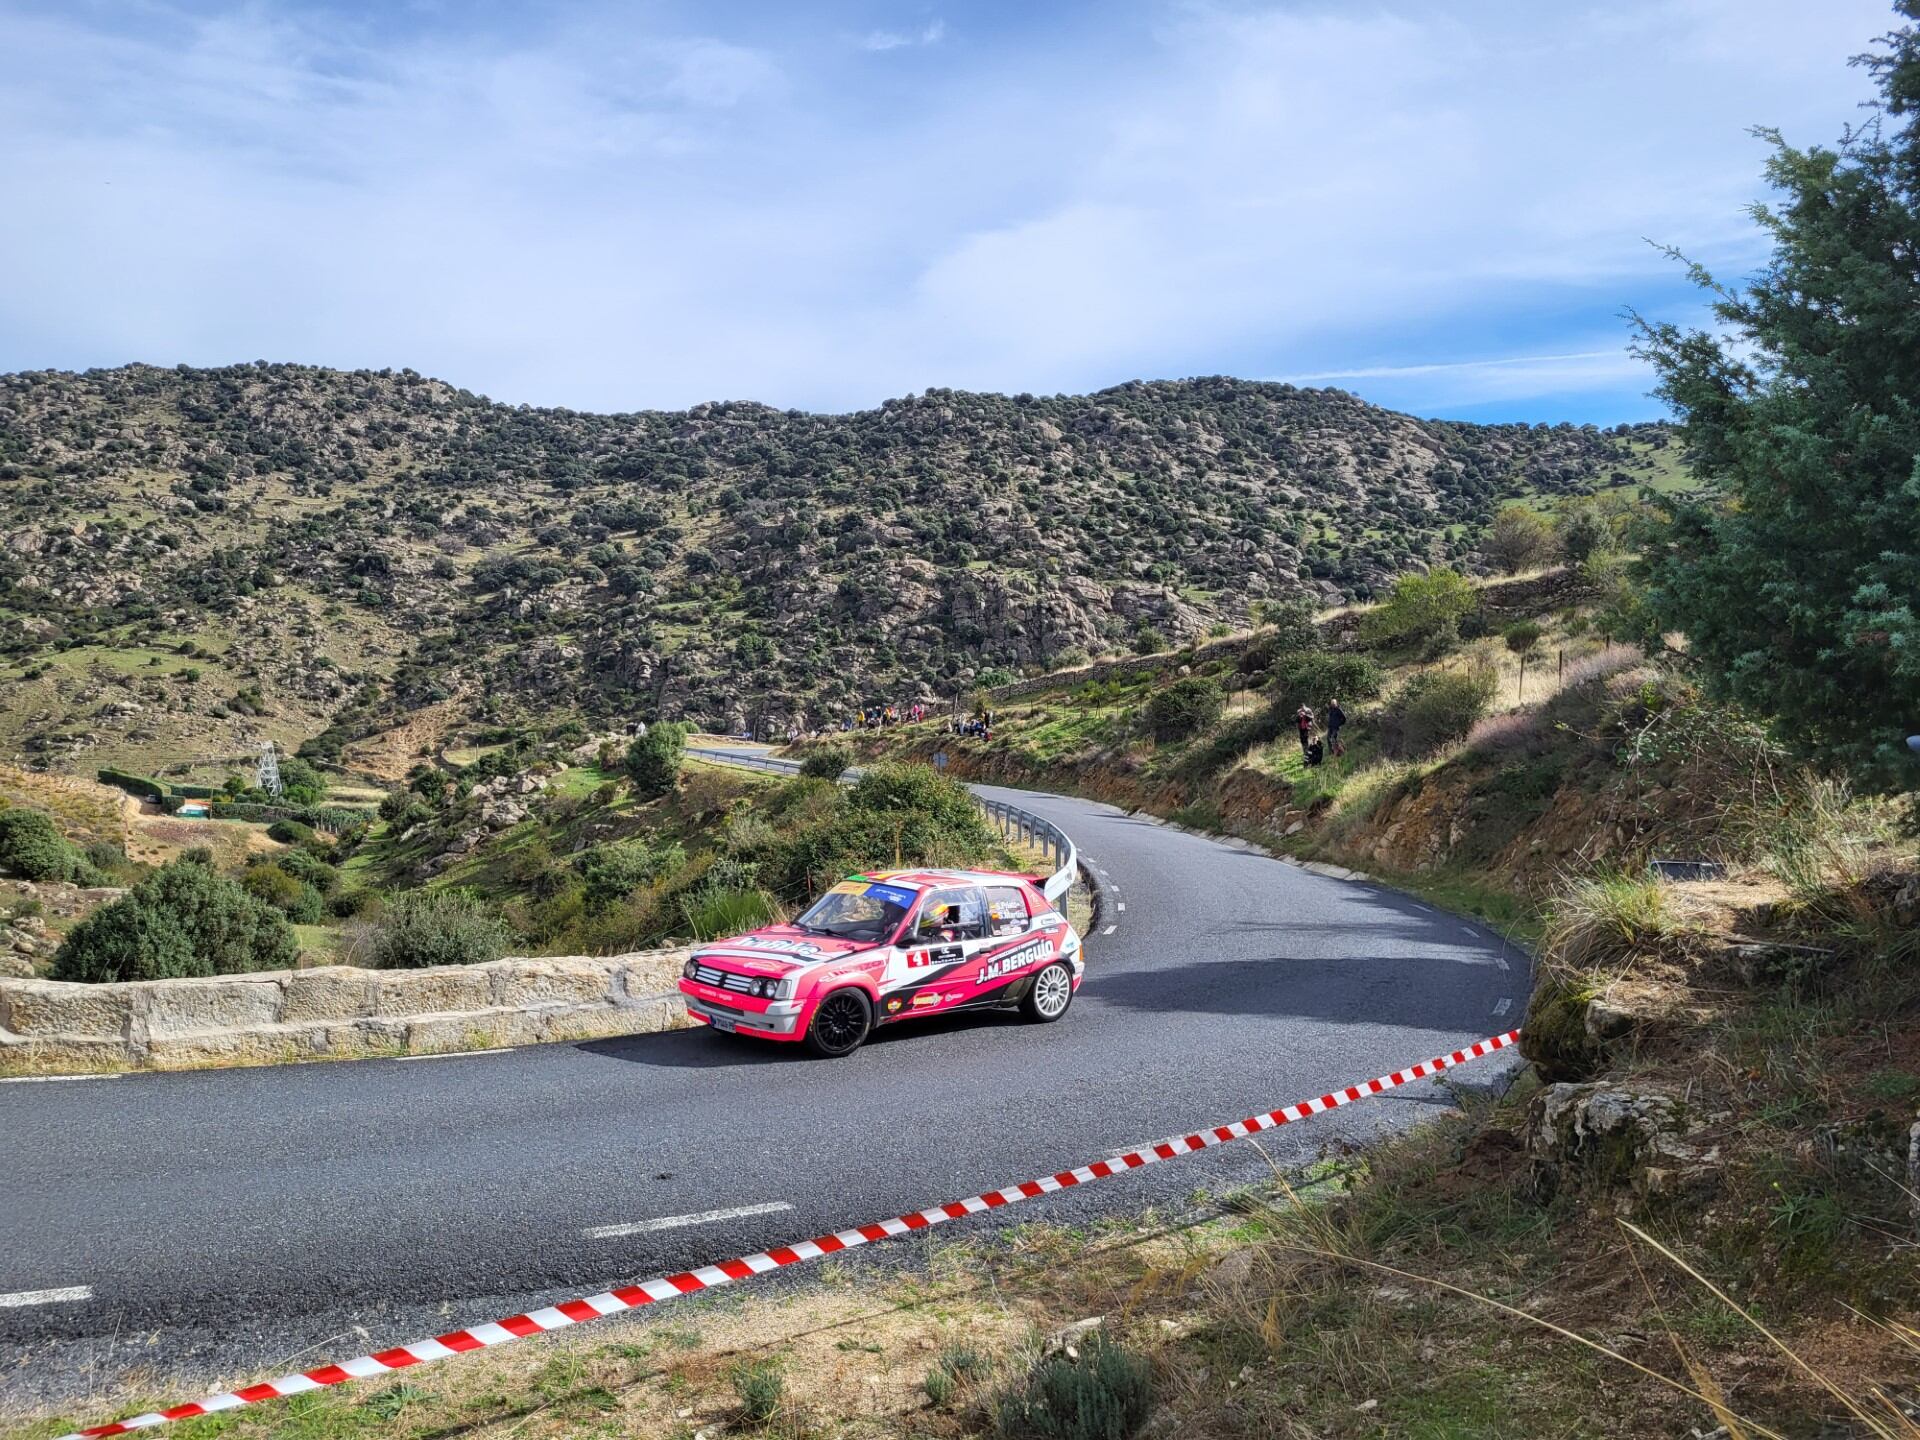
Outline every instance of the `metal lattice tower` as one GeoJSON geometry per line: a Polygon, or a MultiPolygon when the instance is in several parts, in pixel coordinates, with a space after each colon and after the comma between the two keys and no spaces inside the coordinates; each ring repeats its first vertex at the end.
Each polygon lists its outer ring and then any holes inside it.
{"type": "Polygon", "coordinates": [[[277,797],[283,793],[283,784],[280,774],[274,742],[268,741],[263,744],[257,770],[257,788],[277,797]]]}

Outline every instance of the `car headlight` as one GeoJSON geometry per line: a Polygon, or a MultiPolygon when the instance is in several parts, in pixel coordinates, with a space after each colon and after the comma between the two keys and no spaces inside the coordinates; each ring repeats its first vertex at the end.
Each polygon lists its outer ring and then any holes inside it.
{"type": "Polygon", "coordinates": [[[794,981],[790,978],[777,979],[767,978],[760,978],[753,981],[751,992],[755,997],[765,999],[790,999],[794,992],[794,981]]]}
{"type": "Polygon", "coordinates": [[[697,961],[690,957],[685,963],[683,967],[683,978],[694,978],[698,968],[697,961]]]}

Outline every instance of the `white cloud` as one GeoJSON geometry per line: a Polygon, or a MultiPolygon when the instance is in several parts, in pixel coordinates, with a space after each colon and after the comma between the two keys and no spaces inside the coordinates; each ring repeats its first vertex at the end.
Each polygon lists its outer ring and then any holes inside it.
{"type": "MultiPolygon", "coordinates": [[[[1040,391],[1085,389],[1142,374],[1397,371],[1372,377],[1414,406],[1510,396],[1525,382],[1642,389],[1606,328],[1622,304],[1690,306],[1648,235],[1736,272],[1760,253],[1743,207],[1759,190],[1755,121],[1821,141],[1855,118],[1866,80],[1843,61],[1888,24],[1883,0],[1622,0],[1593,13],[1500,0],[1437,7],[1391,0],[1366,8],[1093,7],[1019,35],[981,31],[930,53],[903,95],[900,67],[867,65],[841,26],[819,45],[761,26],[719,36],[584,0],[550,28],[509,41],[468,28],[373,35],[290,9],[239,8],[200,20],[174,11],[0,10],[0,183],[12,222],[0,229],[0,368],[268,358],[416,368],[510,400],[617,409],[731,396],[839,409],[932,384],[1040,391]]],[[[931,47],[946,33],[936,21],[897,34],[931,47]]]]}
{"type": "Polygon", "coordinates": [[[1654,381],[1650,368],[1617,343],[1587,350],[1450,361],[1371,365],[1274,377],[1294,385],[1354,387],[1348,381],[1376,382],[1365,387],[1372,394],[1389,397],[1418,395],[1423,406],[1441,408],[1636,388],[1649,389],[1654,381]]]}
{"type": "Polygon", "coordinates": [[[860,48],[877,53],[912,47],[936,45],[945,37],[946,29],[944,20],[935,19],[916,31],[906,32],[880,29],[867,32],[859,42],[860,48]]]}

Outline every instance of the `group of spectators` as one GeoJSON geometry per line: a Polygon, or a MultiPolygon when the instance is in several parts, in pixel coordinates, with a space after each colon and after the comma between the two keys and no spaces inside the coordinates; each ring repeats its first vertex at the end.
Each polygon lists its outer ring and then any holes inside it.
{"type": "Polygon", "coordinates": [[[844,733],[859,729],[878,729],[900,724],[917,722],[926,718],[927,708],[922,702],[915,702],[904,706],[896,704],[866,706],[855,714],[843,717],[840,728],[844,733]]]}
{"type": "Polygon", "coordinates": [[[995,713],[990,709],[985,709],[963,720],[956,716],[949,717],[947,728],[949,734],[991,739],[995,713]]]}
{"type": "Polygon", "coordinates": [[[1324,712],[1324,741],[1315,738],[1316,716],[1310,705],[1302,704],[1296,713],[1296,723],[1305,763],[1310,766],[1319,764],[1329,755],[1337,758],[1345,753],[1340,738],[1340,731],[1347,721],[1345,713],[1337,698],[1327,700],[1324,712]]]}

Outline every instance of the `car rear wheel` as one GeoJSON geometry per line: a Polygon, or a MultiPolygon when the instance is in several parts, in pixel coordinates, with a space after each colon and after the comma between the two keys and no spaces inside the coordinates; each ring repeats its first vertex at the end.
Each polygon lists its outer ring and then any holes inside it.
{"type": "Polygon", "coordinates": [[[855,988],[844,988],[828,994],[817,1006],[806,1036],[808,1047],[817,1055],[832,1058],[849,1054],[864,1042],[872,1027],[872,1012],[864,994],[855,988]]]}
{"type": "Polygon", "coordinates": [[[1065,962],[1055,961],[1038,972],[1021,1003],[1022,1012],[1031,1022],[1049,1023],[1058,1019],[1067,1012],[1073,997],[1072,971],[1065,962]]]}

